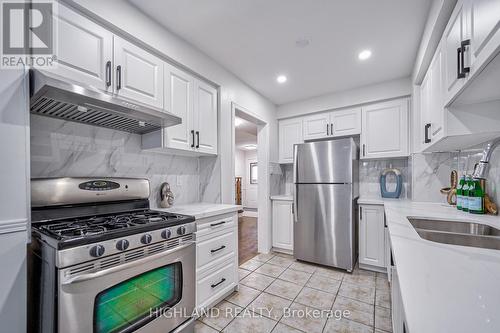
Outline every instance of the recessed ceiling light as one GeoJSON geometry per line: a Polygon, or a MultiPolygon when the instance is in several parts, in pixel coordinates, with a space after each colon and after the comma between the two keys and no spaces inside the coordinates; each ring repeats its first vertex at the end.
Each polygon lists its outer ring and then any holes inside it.
{"type": "Polygon", "coordinates": [[[243,146],[244,149],[249,150],[255,150],[257,149],[257,145],[253,144],[250,144],[243,146]]]}
{"type": "Polygon", "coordinates": [[[302,38],[298,38],[295,43],[298,48],[304,48],[310,45],[311,39],[307,37],[300,37],[302,38]]]}
{"type": "Polygon", "coordinates": [[[277,80],[277,82],[281,84],[286,82],[287,81],[287,77],[284,75],[279,75],[276,80],[277,80]]]}
{"type": "Polygon", "coordinates": [[[359,53],[358,58],[361,60],[366,60],[370,58],[372,54],[373,53],[369,50],[363,50],[363,51],[359,53]]]}

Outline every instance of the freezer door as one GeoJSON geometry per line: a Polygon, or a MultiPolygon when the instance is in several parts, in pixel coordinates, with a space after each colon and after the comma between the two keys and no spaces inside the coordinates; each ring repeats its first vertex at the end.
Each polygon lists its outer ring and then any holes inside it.
{"type": "Polygon", "coordinates": [[[354,203],[351,184],[295,184],[295,196],[294,241],[294,255],[296,259],[335,267],[352,271],[355,259],[355,236],[354,203]]]}
{"type": "Polygon", "coordinates": [[[334,140],[299,144],[294,147],[294,183],[353,183],[353,162],[357,157],[357,148],[352,138],[334,140]]]}

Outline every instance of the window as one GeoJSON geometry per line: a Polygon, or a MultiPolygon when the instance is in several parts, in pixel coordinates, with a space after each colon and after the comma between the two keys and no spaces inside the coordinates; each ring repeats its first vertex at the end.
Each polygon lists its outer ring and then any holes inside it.
{"type": "Polygon", "coordinates": [[[258,167],[256,162],[252,162],[254,163],[250,163],[250,184],[257,184],[258,176],[258,167]]]}

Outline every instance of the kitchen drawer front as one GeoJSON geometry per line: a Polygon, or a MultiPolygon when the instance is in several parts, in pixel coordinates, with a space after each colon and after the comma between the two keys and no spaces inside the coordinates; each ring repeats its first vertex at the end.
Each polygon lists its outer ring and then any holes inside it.
{"type": "Polygon", "coordinates": [[[204,269],[208,265],[215,264],[219,259],[224,257],[232,253],[234,254],[236,237],[234,230],[229,230],[231,231],[225,233],[219,234],[206,240],[201,241],[197,242],[196,248],[197,254],[197,269],[204,269]]]}
{"type": "Polygon", "coordinates": [[[201,219],[197,221],[197,230],[196,234],[198,239],[201,237],[224,230],[231,229],[235,227],[237,218],[236,219],[236,214],[233,213],[220,216],[216,216],[211,218],[201,219]]]}
{"type": "Polygon", "coordinates": [[[210,303],[224,294],[229,291],[227,289],[235,286],[236,271],[235,262],[236,261],[232,260],[224,265],[219,269],[218,269],[204,277],[199,278],[197,281],[197,307],[203,307],[210,303]]]}

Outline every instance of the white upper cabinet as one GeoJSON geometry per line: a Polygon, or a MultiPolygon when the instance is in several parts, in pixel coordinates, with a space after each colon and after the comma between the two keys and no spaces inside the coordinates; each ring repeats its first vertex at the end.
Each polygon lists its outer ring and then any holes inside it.
{"type": "Polygon", "coordinates": [[[324,138],[330,136],[330,115],[327,111],[322,113],[321,113],[303,117],[303,140],[310,140],[324,138]]]}
{"type": "Polygon", "coordinates": [[[113,34],[105,29],[86,18],[73,12],[63,5],[59,5],[57,14],[54,18],[54,23],[58,28],[56,47],[56,52],[57,65],[50,71],[74,81],[83,83],[105,91],[112,91],[112,71],[113,49],[113,34]]]}
{"type": "Polygon", "coordinates": [[[218,96],[216,88],[169,64],[165,63],[165,72],[164,70],[165,84],[164,92],[165,98],[165,109],[181,118],[183,123],[159,131],[143,135],[142,140],[143,149],[163,149],[187,152],[191,154],[216,155],[218,151],[218,96]]]}
{"type": "Polygon", "coordinates": [[[443,40],[446,56],[446,84],[445,82],[447,100],[453,98],[462,88],[465,84],[469,69],[468,64],[470,63],[467,50],[467,20],[467,8],[464,1],[457,3],[444,33],[443,40]]]}
{"type": "Polygon", "coordinates": [[[158,108],[163,108],[164,104],[164,61],[141,48],[115,35],[114,42],[115,92],[117,95],[137,101],[158,108]]]}
{"type": "Polygon", "coordinates": [[[421,85],[420,94],[421,121],[419,129],[422,139],[422,146],[424,149],[439,140],[444,136],[445,129],[444,131],[445,111],[443,97],[444,93],[443,80],[443,56],[440,44],[421,85]]]}
{"type": "Polygon", "coordinates": [[[357,135],[361,133],[361,108],[351,108],[353,109],[348,109],[336,111],[330,113],[330,119],[331,127],[330,132],[333,137],[342,136],[357,135]]]}
{"type": "Polygon", "coordinates": [[[472,58],[471,63],[471,73],[478,71],[489,59],[492,54],[496,53],[496,52],[500,46],[500,0],[468,0],[470,16],[469,17],[471,53],[472,58]]]}
{"type": "Polygon", "coordinates": [[[164,129],[165,146],[176,149],[186,150],[190,150],[194,148],[194,121],[193,117],[194,85],[194,80],[192,76],[172,66],[166,63],[165,68],[165,109],[181,118],[183,123],[164,129]]]}
{"type": "Polygon", "coordinates": [[[360,134],[361,130],[361,108],[353,108],[351,109],[341,110],[329,112],[325,112],[304,117],[303,119],[304,133],[304,140],[310,140],[331,137],[354,135],[360,134]]]}
{"type": "Polygon", "coordinates": [[[303,125],[302,118],[291,118],[293,119],[279,120],[279,163],[293,163],[293,148],[294,144],[303,143],[303,125]]]}
{"type": "Polygon", "coordinates": [[[408,145],[409,141],[408,134],[409,127],[408,122],[408,106],[409,102],[407,98],[369,105],[362,108],[361,154],[362,159],[374,158],[404,157],[409,155],[409,149],[408,145]]]}
{"type": "Polygon", "coordinates": [[[218,140],[217,136],[218,132],[217,102],[217,90],[213,87],[199,80],[195,80],[194,103],[194,107],[195,135],[196,139],[195,148],[199,153],[213,154],[217,154],[217,146],[218,140]]]}

